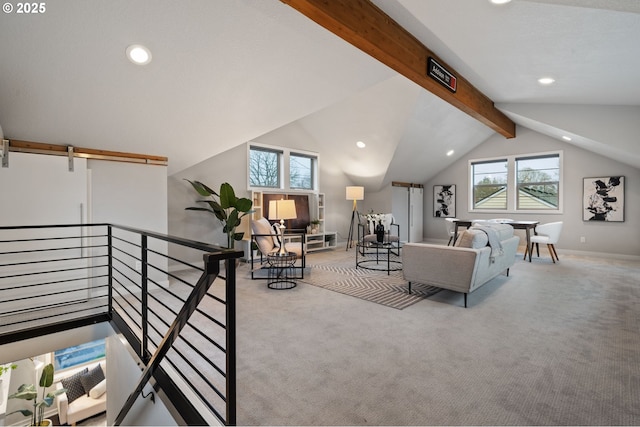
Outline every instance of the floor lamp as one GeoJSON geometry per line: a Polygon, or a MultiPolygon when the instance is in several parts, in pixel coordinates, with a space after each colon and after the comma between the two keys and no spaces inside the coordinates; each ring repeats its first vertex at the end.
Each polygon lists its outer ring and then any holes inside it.
{"type": "Polygon", "coordinates": [[[346,248],[346,250],[353,246],[353,231],[355,218],[357,211],[357,200],[364,200],[364,187],[360,186],[346,186],[346,200],[353,200],[353,206],[351,220],[348,237],[346,248]]]}

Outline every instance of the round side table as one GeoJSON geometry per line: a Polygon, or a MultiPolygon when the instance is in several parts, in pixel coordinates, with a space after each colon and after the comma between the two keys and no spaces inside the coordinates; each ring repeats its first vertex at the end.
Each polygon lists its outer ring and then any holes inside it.
{"type": "Polygon", "coordinates": [[[290,289],[296,287],[294,266],[298,256],[293,252],[289,252],[285,255],[280,255],[277,253],[267,254],[267,261],[269,265],[268,270],[268,288],[273,289],[290,289]]]}

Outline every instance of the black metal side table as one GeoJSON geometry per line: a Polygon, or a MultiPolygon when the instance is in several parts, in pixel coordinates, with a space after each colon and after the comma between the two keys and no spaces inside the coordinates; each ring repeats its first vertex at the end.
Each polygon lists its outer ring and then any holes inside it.
{"type": "Polygon", "coordinates": [[[268,270],[268,288],[273,289],[290,289],[297,286],[295,279],[295,272],[294,268],[297,257],[296,253],[289,252],[285,255],[280,255],[277,253],[267,254],[267,261],[269,265],[268,270]]]}

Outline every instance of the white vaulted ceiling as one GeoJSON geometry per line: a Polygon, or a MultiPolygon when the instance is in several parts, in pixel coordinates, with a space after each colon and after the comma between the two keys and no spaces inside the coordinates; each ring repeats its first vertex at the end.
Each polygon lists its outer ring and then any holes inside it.
{"type": "MultiPolygon", "coordinates": [[[[299,125],[323,146],[322,158],[336,163],[354,181],[375,189],[393,180],[424,182],[493,134],[492,130],[419,87],[277,0],[59,0],[48,3],[44,15],[0,14],[0,123],[7,138],[169,156],[169,173],[175,173],[237,145],[287,125],[299,125]],[[126,46],[135,43],[145,44],[153,53],[153,61],[145,67],[135,66],[124,57],[126,46]],[[366,140],[368,149],[351,152],[356,140],[366,140]],[[444,154],[451,148],[457,153],[450,158],[444,154]]],[[[500,7],[483,0],[374,0],[376,4],[496,103],[497,107],[518,124],[557,138],[569,133],[571,143],[640,168],[640,146],[635,142],[640,130],[640,2],[633,0],[517,0],[500,7]],[[549,75],[557,80],[553,86],[540,86],[536,79],[549,75]]]]}

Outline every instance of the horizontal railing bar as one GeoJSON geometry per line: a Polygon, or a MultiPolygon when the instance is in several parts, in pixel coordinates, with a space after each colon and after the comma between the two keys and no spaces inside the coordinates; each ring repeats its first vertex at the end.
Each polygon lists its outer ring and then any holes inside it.
{"type": "Polygon", "coordinates": [[[63,247],[46,248],[42,249],[35,249],[18,251],[0,252],[0,255],[10,255],[32,253],[39,253],[46,252],[63,251],[85,249],[106,247],[106,245],[89,245],[85,246],[63,247]]]}
{"type": "MultiPolygon", "coordinates": [[[[130,277],[115,266],[112,266],[113,270],[114,270],[123,277],[129,280],[130,283],[134,285],[139,289],[141,290],[141,288],[140,284],[132,280],[130,277]]],[[[138,273],[132,267],[131,269],[133,272],[138,273]]],[[[125,266],[126,266],[130,268],[127,264],[121,264],[125,266]]]]}
{"type": "MultiPolygon", "coordinates": [[[[59,313],[46,316],[42,316],[37,318],[38,321],[45,319],[53,318],[63,316],[67,316],[71,313],[67,312],[65,313],[59,313]]],[[[109,305],[107,303],[103,305],[98,305],[93,307],[89,307],[76,310],[74,314],[84,311],[94,310],[106,307],[109,305]]],[[[29,319],[13,322],[9,322],[4,324],[4,326],[8,326],[17,325],[23,323],[33,322],[35,319],[29,319]]],[[[49,308],[53,307],[57,308],[72,305],[77,304],[77,301],[66,304],[58,304],[48,307],[49,308]]],[[[21,312],[30,311],[30,312],[46,310],[47,309],[43,309],[32,308],[27,310],[27,309],[16,312],[14,313],[16,314],[21,312]]],[[[106,294],[104,297],[98,297],[101,298],[107,298],[106,294]]],[[[92,299],[98,299],[97,297],[92,299]]]]}
{"type": "Polygon", "coordinates": [[[13,275],[4,276],[0,276],[0,279],[12,278],[21,277],[25,277],[37,275],[65,272],[83,270],[87,270],[87,267],[75,267],[77,268],[57,269],[59,270],[46,271],[30,273],[25,273],[13,275]]]}
{"type": "Polygon", "coordinates": [[[114,235],[112,237],[113,240],[117,240],[124,243],[128,244],[137,248],[141,248],[141,245],[138,243],[133,242],[118,236],[114,235]]]}
{"type": "MultiPolygon", "coordinates": [[[[102,255],[82,256],[80,257],[64,258],[44,260],[40,260],[23,262],[3,264],[0,264],[0,268],[3,267],[10,267],[22,265],[41,264],[46,263],[66,261],[72,261],[92,259],[103,258],[108,257],[107,253],[102,255]]],[[[93,268],[93,266],[87,266],[87,268],[93,268]]]]}
{"type": "Polygon", "coordinates": [[[108,288],[108,284],[100,285],[83,288],[60,291],[50,293],[46,293],[33,296],[11,299],[0,301],[0,304],[11,302],[20,301],[27,301],[33,299],[49,296],[59,295],[64,294],[76,292],[86,292],[101,288],[108,288]]]}
{"type": "Polygon", "coordinates": [[[204,268],[192,264],[169,255],[163,254],[152,249],[147,248],[147,252],[149,252],[157,255],[162,256],[170,260],[178,262],[183,265],[187,266],[191,268],[199,271],[200,273],[204,271],[204,268]]]}
{"type": "MultiPolygon", "coordinates": [[[[55,284],[64,283],[75,281],[91,279],[95,279],[109,276],[105,274],[104,275],[90,276],[85,276],[78,278],[59,280],[57,281],[43,282],[32,284],[27,284],[19,286],[8,287],[4,287],[0,290],[6,291],[7,290],[11,290],[27,288],[39,286],[43,286],[55,284]]],[[[94,287],[93,286],[89,287],[82,288],[76,290],[84,290],[91,289],[94,287]]]]}
{"type": "Polygon", "coordinates": [[[24,242],[43,241],[58,240],[81,239],[91,239],[109,236],[105,234],[97,234],[95,235],[80,235],[60,237],[38,238],[24,239],[0,240],[0,243],[9,243],[24,242]]]}
{"type": "Polygon", "coordinates": [[[16,230],[33,229],[56,228],[80,228],[85,227],[90,228],[102,226],[106,227],[111,224],[105,223],[92,223],[90,224],[67,224],[45,225],[33,225],[11,226],[0,226],[0,231],[5,230],[16,230]]]}
{"type": "Polygon", "coordinates": [[[126,287],[126,286],[118,282],[122,287],[128,291],[129,291],[127,295],[126,295],[124,295],[115,287],[113,287],[113,290],[122,298],[127,301],[128,301],[127,296],[130,296],[137,300],[137,302],[141,303],[142,301],[138,296],[130,292],[126,287]]]}

